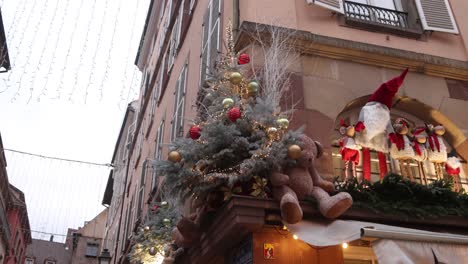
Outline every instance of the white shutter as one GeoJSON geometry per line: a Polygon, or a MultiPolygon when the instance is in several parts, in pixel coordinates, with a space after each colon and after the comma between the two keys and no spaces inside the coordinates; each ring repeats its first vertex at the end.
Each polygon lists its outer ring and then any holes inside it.
{"type": "Polygon", "coordinates": [[[448,0],[416,0],[416,4],[418,11],[422,24],[424,30],[438,31],[459,34],[456,24],[452,11],[449,4],[448,0]]]}
{"type": "Polygon", "coordinates": [[[342,14],[344,14],[344,11],[343,0],[307,0],[305,1],[309,4],[313,4],[332,10],[342,14]]]}

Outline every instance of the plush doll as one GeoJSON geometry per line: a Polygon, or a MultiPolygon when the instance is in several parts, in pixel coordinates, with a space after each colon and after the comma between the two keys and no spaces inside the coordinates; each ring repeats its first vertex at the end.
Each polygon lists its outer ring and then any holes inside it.
{"type": "Polygon", "coordinates": [[[283,173],[276,171],[272,173],[270,180],[273,187],[272,191],[274,198],[280,201],[280,206],[282,219],[286,222],[292,224],[296,223],[302,220],[303,212],[298,200],[303,200],[306,196],[311,195],[317,200],[321,214],[328,218],[336,218],[346,211],[352,204],[352,198],[348,193],[342,192],[332,196],[327,193],[335,191],[333,183],[325,180],[320,176],[315,167],[314,161],[322,154],[322,146],[305,135],[301,137],[301,155],[297,159],[297,166],[288,168],[283,173]]]}
{"type": "Polygon", "coordinates": [[[355,126],[356,133],[355,140],[358,145],[362,146],[363,160],[363,175],[366,180],[370,180],[370,162],[366,159],[370,159],[370,150],[378,151],[381,177],[385,176],[387,169],[385,154],[389,152],[388,147],[388,134],[394,131],[391,124],[390,113],[393,98],[402,84],[409,69],[407,69],[396,77],[380,85],[378,89],[371,95],[367,103],[362,108],[360,112],[357,124],[355,126]]]}
{"type": "Polygon", "coordinates": [[[414,181],[413,173],[410,167],[410,161],[414,158],[415,154],[413,148],[409,139],[407,135],[409,131],[409,123],[406,119],[402,118],[397,118],[393,126],[395,132],[389,133],[389,138],[391,143],[390,152],[390,156],[394,159],[399,161],[400,167],[401,172],[404,177],[409,177],[411,181],[414,181]]]}
{"type": "Polygon", "coordinates": [[[445,167],[447,174],[453,177],[454,179],[454,190],[455,192],[459,192],[461,188],[460,180],[459,176],[460,172],[460,168],[461,164],[459,158],[455,157],[448,157],[446,162],[445,167]]]}
{"type": "Polygon", "coordinates": [[[352,169],[352,178],[356,177],[356,165],[359,164],[359,159],[360,155],[359,151],[361,147],[355,143],[354,138],[355,133],[355,129],[353,125],[347,125],[344,120],[340,120],[340,127],[339,131],[342,136],[340,140],[340,153],[343,161],[345,161],[345,177],[347,181],[349,179],[348,175],[348,171],[349,163],[351,163],[352,169]]]}
{"type": "Polygon", "coordinates": [[[428,150],[428,160],[433,163],[436,171],[437,178],[442,180],[443,174],[443,166],[447,159],[447,149],[445,145],[444,141],[442,137],[445,133],[445,128],[441,125],[434,126],[431,124],[426,124],[426,129],[428,136],[426,145],[428,150]]]}
{"type": "Polygon", "coordinates": [[[412,143],[415,154],[413,159],[418,163],[418,168],[420,176],[421,184],[427,185],[427,180],[423,162],[427,160],[428,155],[426,146],[427,138],[426,128],[422,127],[419,127],[414,129],[413,134],[413,141],[412,143]]]}

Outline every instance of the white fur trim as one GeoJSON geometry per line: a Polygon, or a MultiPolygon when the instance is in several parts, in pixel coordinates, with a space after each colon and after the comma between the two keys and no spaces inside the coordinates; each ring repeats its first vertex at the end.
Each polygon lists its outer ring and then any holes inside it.
{"type": "Polygon", "coordinates": [[[386,105],[376,102],[368,102],[361,110],[359,117],[359,121],[363,122],[366,128],[362,131],[356,133],[355,139],[357,144],[363,147],[381,152],[388,153],[388,140],[387,138],[388,128],[391,127],[390,122],[390,113],[386,105]]]}
{"type": "Polygon", "coordinates": [[[460,160],[456,157],[449,157],[446,162],[449,167],[453,169],[456,169],[460,167],[461,165],[460,160]]]}
{"type": "Polygon", "coordinates": [[[424,144],[421,144],[415,143],[418,144],[421,152],[421,156],[420,154],[419,156],[415,150],[415,155],[413,159],[416,161],[420,161],[419,162],[427,160],[427,150],[424,144]]]}
{"type": "Polygon", "coordinates": [[[405,135],[403,135],[404,143],[404,149],[402,150],[398,150],[397,146],[395,144],[391,144],[390,153],[391,157],[394,159],[410,159],[414,158],[415,154],[414,150],[413,149],[407,136],[405,135]]]}
{"type": "Polygon", "coordinates": [[[362,147],[356,144],[354,139],[349,137],[347,137],[344,142],[344,147],[349,149],[360,150],[361,148],[362,147]]]}

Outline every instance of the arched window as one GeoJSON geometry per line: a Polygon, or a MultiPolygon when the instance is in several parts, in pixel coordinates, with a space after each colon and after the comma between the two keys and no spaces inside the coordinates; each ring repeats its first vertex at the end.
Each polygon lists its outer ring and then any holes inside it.
{"type": "MultiPolygon", "coordinates": [[[[371,150],[367,155],[361,149],[359,162],[356,166],[356,175],[359,180],[363,179],[365,167],[363,163],[370,162],[370,181],[375,182],[381,179],[387,173],[394,173],[407,175],[411,173],[417,183],[422,183],[422,170],[423,168],[428,184],[437,179],[436,170],[435,165],[428,160],[421,162],[421,166],[415,159],[410,161],[402,167],[398,160],[391,159],[389,152],[379,157],[379,153],[371,150]]],[[[357,124],[360,107],[355,107],[339,114],[336,120],[337,127],[332,140],[332,154],[334,175],[345,180],[345,164],[341,157],[340,151],[339,140],[342,137],[338,131],[339,120],[343,119],[346,124],[357,124]]],[[[409,113],[396,109],[392,109],[391,114],[392,124],[398,118],[404,118],[409,121],[410,130],[416,127],[424,126],[425,121],[409,113]]],[[[461,185],[465,190],[468,190],[468,181],[466,175],[468,173],[466,163],[462,161],[462,165],[460,168],[460,172],[459,176],[461,185]]],[[[447,148],[448,156],[457,156],[452,147],[444,138],[444,143],[447,148]]],[[[444,177],[450,177],[444,169],[444,177]]],[[[348,168],[350,176],[352,172],[349,167],[348,168]]]]}

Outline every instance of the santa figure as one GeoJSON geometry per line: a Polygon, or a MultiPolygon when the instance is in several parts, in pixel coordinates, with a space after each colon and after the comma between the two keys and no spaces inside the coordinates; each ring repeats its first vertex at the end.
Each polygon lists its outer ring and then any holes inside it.
{"type": "Polygon", "coordinates": [[[415,154],[413,148],[409,139],[407,135],[409,131],[409,123],[406,119],[402,118],[397,118],[393,126],[395,132],[389,133],[389,138],[391,143],[390,152],[390,156],[394,159],[399,161],[401,173],[405,177],[409,176],[411,181],[414,181],[413,173],[410,167],[410,161],[414,158],[415,154]]]}
{"type": "Polygon", "coordinates": [[[390,118],[390,112],[393,98],[402,84],[409,69],[406,70],[396,77],[380,85],[380,87],[372,94],[367,103],[363,106],[359,115],[358,122],[355,127],[357,133],[355,139],[357,144],[363,146],[363,165],[364,177],[369,180],[370,178],[370,158],[369,149],[374,150],[379,152],[379,161],[381,169],[381,178],[385,175],[387,171],[386,158],[384,153],[388,153],[388,134],[393,131],[390,118]]]}
{"type": "Polygon", "coordinates": [[[343,161],[345,161],[345,177],[347,181],[349,179],[348,174],[348,167],[351,162],[352,174],[352,178],[356,177],[356,165],[359,164],[359,159],[360,155],[359,150],[362,148],[354,142],[355,129],[353,125],[347,125],[342,119],[340,122],[340,127],[339,131],[342,136],[339,143],[340,145],[340,153],[343,161]]]}
{"type": "Polygon", "coordinates": [[[460,168],[461,164],[459,158],[455,157],[449,157],[446,162],[445,167],[447,174],[453,177],[454,179],[454,190],[455,192],[459,192],[461,188],[459,176],[460,172],[460,168]]]}
{"type": "Polygon", "coordinates": [[[434,126],[431,124],[426,124],[426,131],[428,135],[426,146],[428,150],[428,160],[433,163],[436,171],[437,178],[442,180],[443,174],[443,166],[447,159],[447,149],[445,145],[444,141],[442,137],[445,133],[445,128],[441,125],[434,126]]]}
{"type": "Polygon", "coordinates": [[[414,129],[413,134],[413,142],[412,142],[415,154],[414,158],[413,158],[418,164],[418,168],[420,176],[421,184],[423,184],[427,185],[427,180],[423,162],[427,160],[428,153],[427,152],[426,146],[427,138],[426,128],[424,127],[419,127],[414,129]]]}

